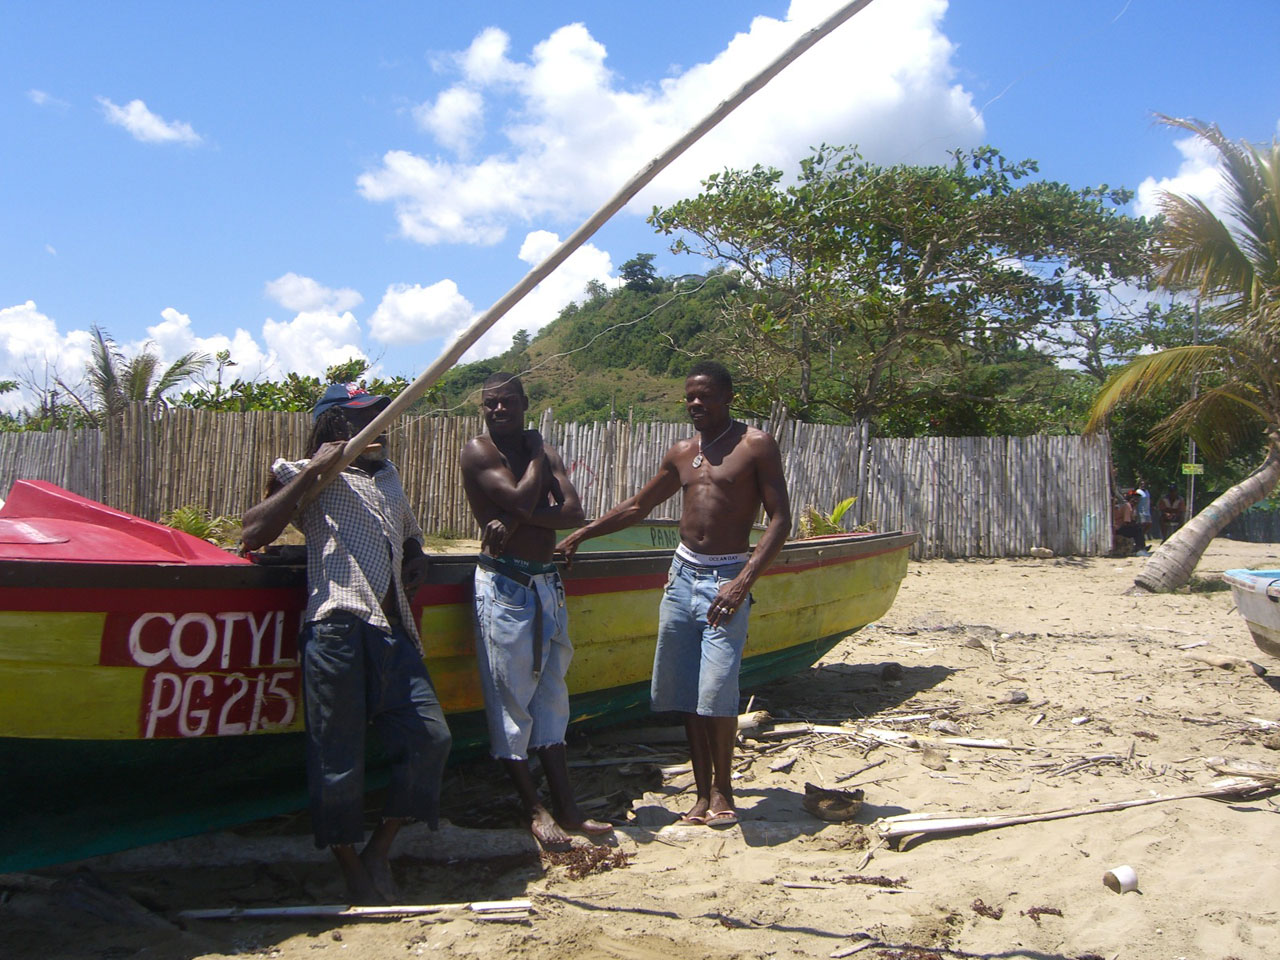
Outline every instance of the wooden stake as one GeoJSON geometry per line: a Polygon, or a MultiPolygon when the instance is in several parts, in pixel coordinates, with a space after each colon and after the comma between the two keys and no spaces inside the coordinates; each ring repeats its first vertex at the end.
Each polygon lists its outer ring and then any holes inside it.
{"type": "Polygon", "coordinates": [[[1168,796],[1163,796],[1022,815],[967,817],[952,817],[945,814],[909,814],[877,821],[877,830],[881,838],[888,840],[908,836],[981,830],[1007,826],[1066,818],[1184,799],[1235,796],[1265,789],[1275,789],[1277,784],[1249,778],[1237,778],[1202,791],[1168,796]]]}
{"type": "Polygon", "coordinates": [[[187,919],[298,918],[313,917],[388,918],[448,912],[470,912],[482,915],[496,912],[529,911],[534,906],[530,900],[510,900],[506,901],[415,905],[355,906],[337,904],[329,905],[279,906],[256,908],[216,908],[179,911],[178,916],[187,919]]]}

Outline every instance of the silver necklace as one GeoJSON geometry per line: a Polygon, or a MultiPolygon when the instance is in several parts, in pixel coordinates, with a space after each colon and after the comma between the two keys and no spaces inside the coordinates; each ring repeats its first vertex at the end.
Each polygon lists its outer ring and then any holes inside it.
{"type": "MultiPolygon", "coordinates": [[[[704,446],[700,437],[699,439],[699,453],[692,459],[692,467],[696,469],[700,467],[704,461],[703,451],[704,446]]],[[[705,445],[708,448],[712,446],[727,434],[736,424],[731,420],[729,426],[719,435],[714,439],[705,445]]]]}

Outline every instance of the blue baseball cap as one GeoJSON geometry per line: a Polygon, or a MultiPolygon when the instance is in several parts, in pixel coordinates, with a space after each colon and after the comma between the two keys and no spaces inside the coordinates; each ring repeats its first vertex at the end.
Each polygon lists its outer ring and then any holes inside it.
{"type": "Polygon", "coordinates": [[[312,411],[314,421],[325,411],[335,407],[358,409],[373,407],[379,410],[389,405],[391,401],[388,397],[371,394],[355,383],[338,383],[329,385],[312,411]]]}

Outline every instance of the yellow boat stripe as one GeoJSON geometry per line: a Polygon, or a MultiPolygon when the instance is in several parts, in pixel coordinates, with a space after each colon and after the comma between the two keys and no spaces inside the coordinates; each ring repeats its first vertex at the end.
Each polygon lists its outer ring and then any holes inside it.
{"type": "Polygon", "coordinates": [[[51,666],[2,660],[0,664],[0,688],[6,692],[0,699],[0,737],[36,737],[59,739],[137,739],[139,734],[139,715],[145,669],[129,667],[73,666],[51,666]]]}
{"type": "Polygon", "coordinates": [[[105,618],[105,613],[84,612],[62,613],[42,611],[0,611],[0,635],[3,639],[3,657],[8,660],[41,663],[90,666],[99,663],[101,640],[105,618]]]}

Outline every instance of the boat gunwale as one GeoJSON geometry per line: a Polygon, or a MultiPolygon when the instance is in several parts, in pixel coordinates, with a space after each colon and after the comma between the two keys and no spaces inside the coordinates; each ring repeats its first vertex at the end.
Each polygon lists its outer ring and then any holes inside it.
{"type": "Polygon", "coordinates": [[[1258,571],[1242,568],[1223,571],[1222,579],[1234,588],[1243,590],[1262,595],[1276,602],[1280,602],[1280,571],[1258,571]],[[1276,576],[1261,577],[1261,573],[1276,574],[1276,576]]]}
{"type": "MultiPolygon", "coordinates": [[[[100,589],[148,590],[153,589],[299,589],[305,585],[305,565],[274,565],[229,563],[225,566],[146,562],[89,562],[21,559],[0,559],[0,591],[35,588],[79,589],[88,585],[100,589]]],[[[847,534],[787,542],[763,576],[786,573],[908,549],[918,537],[917,533],[897,531],[873,534],[847,534]]],[[[674,551],[658,549],[579,552],[571,566],[557,565],[566,583],[613,579],[665,573],[674,551]]],[[[427,586],[452,586],[471,582],[476,554],[430,554],[427,586]]]]}

